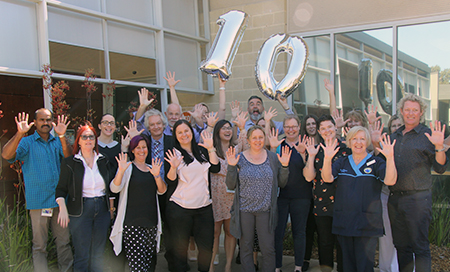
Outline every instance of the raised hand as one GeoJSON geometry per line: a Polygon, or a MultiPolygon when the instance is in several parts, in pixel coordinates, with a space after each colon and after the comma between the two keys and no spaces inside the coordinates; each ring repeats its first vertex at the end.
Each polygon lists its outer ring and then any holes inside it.
{"type": "Polygon", "coordinates": [[[308,137],[306,141],[306,149],[309,155],[309,156],[313,156],[317,155],[318,152],[320,147],[319,145],[315,146],[315,141],[313,137],[308,137]]]}
{"type": "Polygon", "coordinates": [[[233,121],[234,124],[238,126],[240,130],[241,130],[245,129],[245,125],[248,119],[247,114],[248,116],[248,112],[246,111],[242,111],[237,115],[236,120],[233,121]]]}
{"type": "Polygon", "coordinates": [[[131,139],[128,133],[125,137],[122,134],[121,137],[121,148],[122,152],[127,152],[128,150],[128,149],[130,142],[131,139]]]}
{"type": "Polygon", "coordinates": [[[386,158],[390,157],[393,158],[394,156],[394,148],[396,141],[395,139],[391,144],[390,136],[388,136],[385,134],[383,134],[381,141],[381,148],[376,148],[379,152],[383,154],[386,158]]]}
{"type": "Polygon", "coordinates": [[[346,137],[351,128],[349,127],[344,127],[343,130],[343,136],[346,137]]]}
{"type": "Polygon", "coordinates": [[[328,79],[324,79],[324,86],[326,90],[330,93],[334,94],[334,84],[328,79]]]}
{"type": "Polygon", "coordinates": [[[141,129],[139,132],[137,129],[137,125],[136,121],[132,120],[130,120],[129,123],[129,127],[128,129],[125,125],[124,128],[128,134],[127,136],[131,137],[129,138],[131,139],[136,136],[141,134],[144,130],[145,129],[141,129]]]}
{"type": "Polygon", "coordinates": [[[307,142],[308,137],[305,135],[303,136],[303,140],[301,135],[299,135],[299,139],[298,143],[293,147],[296,149],[298,153],[303,154],[306,152],[307,142]]]}
{"type": "Polygon", "coordinates": [[[62,115],[57,117],[57,123],[56,125],[53,121],[52,124],[53,126],[55,131],[59,136],[64,135],[66,131],[68,126],[71,123],[68,120],[67,116],[62,115]]]}
{"type": "Polygon", "coordinates": [[[194,120],[196,120],[201,119],[204,111],[204,106],[201,104],[197,104],[194,106],[194,110],[189,112],[194,120]]]}
{"type": "Polygon", "coordinates": [[[350,120],[350,118],[344,121],[343,113],[342,109],[340,112],[337,108],[335,111],[333,111],[331,115],[335,122],[338,129],[340,129],[346,125],[350,120]]]}
{"type": "Polygon", "coordinates": [[[369,130],[371,137],[373,143],[378,143],[382,140],[382,136],[386,134],[384,132],[384,134],[382,133],[384,125],[380,121],[376,121],[376,122],[370,125],[369,126],[369,130]]]}
{"type": "Polygon", "coordinates": [[[268,136],[269,143],[272,149],[273,148],[277,148],[284,140],[285,139],[279,140],[278,139],[278,129],[272,128],[271,132],[268,136]]]}
{"type": "Polygon", "coordinates": [[[337,139],[326,139],[325,142],[325,147],[321,142],[320,146],[323,148],[324,152],[324,158],[327,159],[332,159],[337,153],[339,149],[339,148],[337,145],[337,139]]]}
{"type": "Polygon", "coordinates": [[[290,159],[291,154],[292,152],[288,146],[283,146],[281,150],[281,157],[280,154],[277,154],[278,158],[280,162],[283,167],[288,167],[290,159]]]}
{"type": "Polygon", "coordinates": [[[235,100],[237,101],[232,101],[232,103],[230,105],[232,116],[232,118],[233,120],[237,118],[238,114],[241,112],[240,105],[239,101],[235,100]]]}
{"type": "Polygon", "coordinates": [[[371,108],[369,105],[368,108],[369,112],[368,113],[365,109],[364,111],[366,116],[369,123],[369,124],[373,124],[377,121],[381,119],[381,116],[377,117],[377,113],[378,107],[375,107],[375,109],[374,109],[374,105],[371,105],[371,108]]]}
{"type": "Polygon", "coordinates": [[[442,127],[440,121],[435,121],[435,124],[433,128],[433,122],[430,122],[430,128],[432,132],[431,136],[427,133],[425,133],[425,135],[434,146],[435,144],[435,148],[439,150],[440,148],[441,150],[444,144],[444,140],[445,124],[442,127]]]}
{"type": "Polygon", "coordinates": [[[168,71],[167,73],[166,71],[166,76],[168,77],[163,77],[167,82],[169,86],[169,88],[173,88],[182,80],[175,80],[175,72],[171,73],[173,72],[168,71]]]}
{"type": "Polygon", "coordinates": [[[160,170],[162,165],[162,161],[158,158],[152,158],[152,167],[147,167],[149,171],[155,178],[160,175],[160,170]]]}
{"type": "Polygon", "coordinates": [[[23,134],[27,133],[29,130],[34,124],[34,122],[30,122],[32,123],[28,124],[29,115],[24,112],[20,113],[19,113],[17,117],[15,117],[15,121],[17,125],[17,127],[18,133],[23,134]]]}
{"type": "Polygon", "coordinates": [[[207,125],[212,128],[214,128],[215,125],[219,118],[218,117],[218,112],[209,112],[207,115],[206,120],[207,118],[207,125]]]}
{"type": "Polygon", "coordinates": [[[118,156],[115,157],[118,164],[118,171],[124,171],[131,165],[131,161],[128,161],[128,158],[127,153],[119,153],[118,156]]]}
{"type": "Polygon", "coordinates": [[[278,101],[285,111],[290,109],[288,108],[290,108],[286,98],[280,95],[282,94],[278,93],[276,96],[277,101],[278,101]]]}
{"type": "Polygon", "coordinates": [[[180,164],[183,159],[183,156],[177,156],[175,149],[171,150],[169,149],[166,153],[166,155],[165,160],[170,164],[172,168],[177,169],[177,168],[180,164]]]}
{"type": "Polygon", "coordinates": [[[272,109],[272,107],[270,107],[269,110],[264,112],[264,120],[266,121],[266,125],[268,124],[273,117],[277,116],[277,111],[276,109],[272,109]]]}
{"type": "Polygon", "coordinates": [[[140,92],[138,89],[139,100],[140,102],[140,106],[144,106],[146,107],[152,103],[153,101],[153,99],[149,100],[148,97],[149,92],[148,89],[144,88],[141,88],[140,92]]]}
{"type": "Polygon", "coordinates": [[[241,155],[237,155],[236,157],[236,152],[234,147],[230,146],[226,152],[227,161],[228,165],[234,166],[238,163],[240,156],[241,155]]]}
{"type": "Polygon", "coordinates": [[[208,150],[212,149],[214,148],[213,143],[213,135],[212,133],[205,130],[203,130],[201,134],[201,136],[203,143],[201,143],[197,144],[204,147],[208,150]]]}

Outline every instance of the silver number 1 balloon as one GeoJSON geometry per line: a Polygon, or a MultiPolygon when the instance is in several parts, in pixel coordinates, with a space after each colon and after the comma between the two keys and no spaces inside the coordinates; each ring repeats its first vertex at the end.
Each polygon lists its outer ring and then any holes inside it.
{"type": "Polygon", "coordinates": [[[217,76],[220,75],[222,79],[227,80],[231,74],[231,67],[244,33],[248,23],[248,15],[244,12],[236,10],[232,10],[220,16],[216,23],[220,25],[219,30],[206,59],[201,64],[199,69],[213,76],[217,76]]]}
{"type": "Polygon", "coordinates": [[[297,36],[290,36],[287,34],[274,34],[264,42],[258,54],[255,69],[255,75],[257,84],[261,92],[270,99],[275,100],[278,94],[285,98],[295,91],[296,88],[301,82],[305,76],[308,63],[309,50],[304,40],[297,36]],[[291,59],[288,71],[284,78],[279,82],[275,80],[273,73],[278,55],[284,52],[291,55],[291,59]]]}

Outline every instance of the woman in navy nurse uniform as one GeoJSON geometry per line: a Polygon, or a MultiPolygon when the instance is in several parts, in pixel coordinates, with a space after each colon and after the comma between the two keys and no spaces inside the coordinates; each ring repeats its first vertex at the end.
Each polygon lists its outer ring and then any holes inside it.
{"type": "Polygon", "coordinates": [[[333,233],[337,235],[343,254],[343,269],[347,272],[366,272],[373,271],[375,251],[378,238],[384,234],[380,195],[383,182],[390,186],[395,184],[397,177],[397,172],[395,167],[393,147],[396,142],[390,143],[389,136],[384,135],[382,141],[383,149],[377,150],[385,156],[386,161],[367,153],[367,147],[371,142],[368,130],[360,126],[352,128],[348,133],[346,141],[352,150],[352,155],[340,158],[332,164],[332,159],[338,150],[336,140],[326,140],[326,147],[321,144],[325,154],[322,172],[322,179],[326,182],[336,182],[336,189],[333,226],[333,233]]]}

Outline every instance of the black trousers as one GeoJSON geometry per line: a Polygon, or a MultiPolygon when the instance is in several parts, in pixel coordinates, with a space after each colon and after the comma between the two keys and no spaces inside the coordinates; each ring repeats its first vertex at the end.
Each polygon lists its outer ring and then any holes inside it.
{"type": "Polygon", "coordinates": [[[342,266],[342,252],[336,237],[332,232],[332,227],[333,217],[329,216],[315,216],[318,236],[319,258],[320,265],[322,271],[332,271],[334,264],[334,247],[336,244],[337,252],[337,261],[338,265],[337,269],[339,272],[343,271],[342,266]]]}
{"type": "Polygon", "coordinates": [[[189,239],[192,232],[198,248],[198,271],[208,271],[211,262],[214,238],[214,219],[211,205],[197,209],[184,209],[173,201],[169,201],[166,206],[166,219],[168,223],[172,239],[174,255],[174,270],[172,271],[179,272],[186,271],[187,254],[189,239]]]}

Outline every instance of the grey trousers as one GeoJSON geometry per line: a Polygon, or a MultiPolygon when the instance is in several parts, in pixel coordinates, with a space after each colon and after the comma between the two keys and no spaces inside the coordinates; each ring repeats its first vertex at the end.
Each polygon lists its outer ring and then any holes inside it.
{"type": "Polygon", "coordinates": [[[254,232],[255,226],[257,233],[262,256],[262,263],[260,266],[260,271],[265,272],[272,272],[276,269],[275,256],[275,251],[274,232],[270,232],[269,227],[269,212],[253,213],[248,213],[240,211],[241,231],[240,248],[242,272],[254,272],[255,270],[253,259],[253,250],[254,232]]]}
{"type": "Polygon", "coordinates": [[[59,212],[59,208],[53,208],[53,217],[47,217],[41,216],[41,209],[30,210],[30,215],[33,234],[33,243],[32,250],[34,270],[36,272],[43,272],[48,271],[47,254],[46,249],[47,245],[49,225],[51,224],[52,232],[56,244],[58,259],[58,264],[60,271],[72,271],[73,257],[70,242],[70,237],[69,228],[62,228],[57,222],[59,212]]]}

